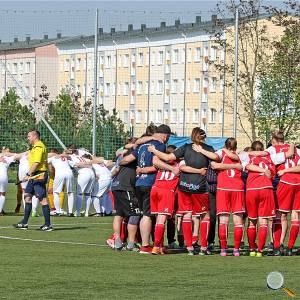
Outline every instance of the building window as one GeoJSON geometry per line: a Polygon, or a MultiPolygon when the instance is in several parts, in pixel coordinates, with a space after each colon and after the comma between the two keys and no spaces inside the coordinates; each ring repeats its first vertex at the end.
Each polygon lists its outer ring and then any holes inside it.
{"type": "Polygon", "coordinates": [[[157,94],[159,95],[163,94],[163,81],[162,80],[158,80],[157,85],[157,94]]]}
{"type": "Polygon", "coordinates": [[[216,121],[216,117],[217,113],[216,109],[212,109],[214,108],[210,109],[210,123],[215,123],[216,121]]]}
{"type": "Polygon", "coordinates": [[[183,124],[184,111],[182,108],[179,113],[179,120],[180,124],[183,124]]]}
{"type": "Polygon", "coordinates": [[[68,72],[70,67],[70,63],[69,59],[66,59],[64,62],[64,71],[67,71],[68,72]]]}
{"type": "Polygon", "coordinates": [[[128,96],[129,92],[129,82],[124,82],[123,90],[123,94],[124,96],[128,96]]]}
{"type": "Polygon", "coordinates": [[[212,77],[211,79],[210,86],[210,92],[216,92],[217,88],[217,79],[216,77],[212,77]]]}
{"type": "Polygon", "coordinates": [[[169,117],[169,110],[168,109],[164,109],[164,122],[167,123],[168,123],[169,117]]]}
{"type": "Polygon", "coordinates": [[[173,52],[172,63],[178,63],[179,61],[179,50],[178,49],[174,49],[173,52]]]}
{"type": "Polygon", "coordinates": [[[127,67],[126,68],[129,66],[129,54],[125,54],[123,57],[123,67],[127,67]]]}
{"type": "Polygon", "coordinates": [[[224,92],[224,77],[222,74],[220,77],[220,81],[219,86],[220,92],[224,92]]]}
{"type": "Polygon", "coordinates": [[[147,123],[148,119],[147,121],[148,115],[148,110],[145,110],[144,113],[144,123],[147,124],[147,123]]]}
{"type": "Polygon", "coordinates": [[[152,66],[155,65],[155,54],[154,50],[151,54],[151,64],[152,66]]]}
{"type": "Polygon", "coordinates": [[[144,55],[142,52],[138,54],[138,64],[139,66],[143,66],[144,64],[144,55]]]}
{"type": "Polygon", "coordinates": [[[166,51],[166,59],[167,61],[170,60],[170,51],[168,51],[170,50],[166,51]]]}
{"type": "Polygon", "coordinates": [[[190,111],[189,107],[186,111],[186,123],[189,123],[190,121],[190,111]]]}
{"type": "Polygon", "coordinates": [[[28,96],[30,96],[30,90],[29,86],[26,86],[25,89],[27,97],[28,96]]]}
{"type": "Polygon", "coordinates": [[[158,123],[162,123],[162,110],[160,109],[158,109],[156,115],[156,122],[158,123]]]}
{"type": "Polygon", "coordinates": [[[18,68],[19,66],[18,70],[20,74],[21,73],[22,75],[23,71],[23,62],[20,62],[18,68]]]}
{"type": "Polygon", "coordinates": [[[106,83],[105,86],[105,96],[110,96],[110,83],[106,83]]]}
{"type": "Polygon", "coordinates": [[[223,122],[223,109],[220,109],[219,112],[219,123],[222,124],[223,122]]]}
{"type": "Polygon", "coordinates": [[[199,109],[193,109],[193,113],[192,120],[193,123],[199,123],[199,109]]]}
{"type": "Polygon", "coordinates": [[[142,111],[141,110],[137,110],[136,113],[136,118],[135,119],[136,123],[141,123],[141,119],[142,111]]]}
{"type": "Polygon", "coordinates": [[[105,66],[107,68],[111,68],[111,62],[112,64],[111,60],[111,56],[109,54],[107,57],[106,55],[106,59],[105,66]]]}
{"type": "Polygon", "coordinates": [[[203,55],[204,57],[208,56],[208,47],[206,47],[208,46],[204,47],[203,51],[203,55]]]}
{"type": "Polygon", "coordinates": [[[81,58],[77,58],[76,61],[76,71],[80,71],[81,65],[81,58]]]}
{"type": "Polygon", "coordinates": [[[25,68],[25,72],[28,73],[30,73],[30,62],[26,62],[25,68]]]}
{"type": "Polygon", "coordinates": [[[143,82],[142,81],[138,81],[137,88],[137,94],[141,95],[142,93],[143,86],[143,82]]]}
{"type": "Polygon", "coordinates": [[[33,86],[31,90],[31,96],[34,97],[35,97],[35,87],[33,86]]]}
{"type": "Polygon", "coordinates": [[[164,54],[163,51],[159,51],[158,54],[158,65],[162,65],[163,63],[164,58],[163,55],[164,54]]]}
{"type": "Polygon", "coordinates": [[[166,74],[170,74],[170,65],[168,64],[166,64],[165,68],[165,72],[166,74]]]}
{"type": "Polygon", "coordinates": [[[128,110],[124,110],[123,121],[126,123],[128,123],[129,119],[128,121],[128,110]]]}
{"type": "Polygon", "coordinates": [[[172,84],[172,93],[175,93],[175,95],[178,91],[178,80],[177,79],[173,79],[172,84]]]}
{"type": "Polygon", "coordinates": [[[171,115],[170,122],[173,123],[177,123],[177,109],[175,108],[174,107],[171,111],[171,115]]]}
{"type": "Polygon", "coordinates": [[[195,78],[194,81],[194,93],[196,93],[200,92],[200,78],[195,78]]]}
{"type": "Polygon", "coordinates": [[[191,92],[191,82],[189,78],[186,83],[186,92],[189,93],[191,92]]]}
{"type": "Polygon", "coordinates": [[[225,50],[222,48],[220,51],[220,60],[223,62],[225,58],[225,50]]]}
{"type": "Polygon", "coordinates": [[[187,62],[191,63],[190,62],[192,61],[192,50],[190,47],[187,51],[187,62]]]}
{"type": "Polygon", "coordinates": [[[150,94],[153,95],[154,94],[155,82],[152,80],[150,84],[150,94]]]}
{"type": "Polygon", "coordinates": [[[13,74],[17,74],[18,70],[18,63],[13,63],[13,68],[12,72],[13,74]]]}
{"type": "Polygon", "coordinates": [[[195,62],[199,62],[201,57],[201,48],[199,47],[198,46],[195,50],[195,55],[194,60],[195,62]]]}
{"type": "Polygon", "coordinates": [[[210,60],[212,61],[216,60],[217,52],[217,51],[216,47],[212,46],[211,48],[210,46],[210,60]]]}

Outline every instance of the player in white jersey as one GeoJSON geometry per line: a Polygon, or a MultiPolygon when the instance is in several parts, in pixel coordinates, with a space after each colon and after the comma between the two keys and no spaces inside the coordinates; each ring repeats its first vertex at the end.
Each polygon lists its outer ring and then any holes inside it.
{"type": "Polygon", "coordinates": [[[61,155],[59,156],[53,156],[48,158],[48,162],[52,165],[55,170],[55,174],[53,187],[54,197],[54,205],[56,210],[56,214],[59,215],[62,213],[60,206],[60,202],[59,195],[64,189],[65,186],[68,197],[68,216],[73,216],[74,197],[73,188],[73,178],[74,178],[72,170],[70,166],[68,157],[65,155],[61,155]]]}
{"type": "Polygon", "coordinates": [[[92,201],[91,193],[93,188],[93,184],[95,179],[95,175],[91,165],[88,165],[92,158],[92,156],[86,154],[82,156],[84,157],[79,156],[78,151],[74,150],[72,155],[70,155],[70,165],[75,168],[78,172],[77,182],[76,205],[76,212],[75,216],[80,216],[80,213],[82,205],[83,196],[85,196],[86,202],[86,207],[89,207],[92,201]]]}
{"type": "Polygon", "coordinates": [[[0,216],[2,216],[4,215],[3,210],[5,202],[5,199],[8,182],[8,168],[11,163],[15,161],[14,156],[8,157],[10,156],[1,156],[0,159],[0,216]]]}
{"type": "MultiPolygon", "coordinates": [[[[27,151],[19,154],[16,154],[14,157],[15,160],[19,160],[18,177],[22,190],[22,197],[23,207],[25,207],[24,195],[25,193],[24,192],[27,185],[28,181],[24,181],[23,183],[23,178],[25,177],[29,170],[28,152],[27,151]]],[[[39,200],[34,196],[33,195],[32,202],[32,217],[38,217],[37,209],[39,202],[39,200]]]]}
{"type": "MultiPolygon", "coordinates": [[[[99,216],[104,213],[109,214],[112,212],[112,205],[111,200],[109,196],[109,190],[111,183],[111,172],[104,163],[95,163],[92,165],[96,176],[92,193],[92,198],[95,210],[96,210],[96,216],[99,216]]],[[[88,214],[88,207],[85,212],[87,216],[88,214]]]]}

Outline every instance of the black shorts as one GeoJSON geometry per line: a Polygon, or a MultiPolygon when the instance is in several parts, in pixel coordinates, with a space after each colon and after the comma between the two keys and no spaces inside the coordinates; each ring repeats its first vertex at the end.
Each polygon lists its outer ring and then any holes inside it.
{"type": "Polygon", "coordinates": [[[29,180],[25,189],[25,194],[29,194],[33,196],[35,196],[41,201],[42,199],[47,197],[47,189],[46,187],[48,179],[48,174],[49,173],[45,172],[40,174],[42,178],[34,179],[29,180]]]}
{"type": "Polygon", "coordinates": [[[137,186],[136,189],[136,196],[138,200],[139,206],[139,208],[142,214],[146,216],[151,216],[150,201],[150,195],[152,187],[137,186]]]}
{"type": "Polygon", "coordinates": [[[138,202],[133,192],[125,191],[119,191],[113,190],[112,192],[114,196],[114,200],[115,200],[114,204],[117,216],[125,217],[136,216],[140,215],[139,207],[138,206],[138,202]]]}

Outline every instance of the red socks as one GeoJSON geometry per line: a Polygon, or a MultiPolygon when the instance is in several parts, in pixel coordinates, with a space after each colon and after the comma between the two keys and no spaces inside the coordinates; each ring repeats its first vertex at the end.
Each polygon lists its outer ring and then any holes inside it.
{"type": "Polygon", "coordinates": [[[280,241],[282,229],[281,224],[281,220],[279,218],[275,218],[273,222],[273,234],[274,248],[279,248],[280,246],[280,241]]]}
{"type": "Polygon", "coordinates": [[[234,249],[239,249],[243,234],[243,225],[241,224],[239,225],[234,225],[234,249]]]}
{"type": "Polygon", "coordinates": [[[163,224],[157,224],[155,225],[154,242],[154,246],[157,247],[162,247],[162,243],[164,236],[165,225],[163,224]]]}
{"type": "Polygon", "coordinates": [[[299,232],[299,229],[300,221],[296,220],[292,221],[291,220],[290,236],[289,235],[288,248],[291,249],[292,249],[294,245],[299,232]]]}
{"type": "Polygon", "coordinates": [[[249,245],[250,250],[254,250],[255,248],[256,232],[256,225],[255,225],[251,223],[248,228],[247,231],[247,233],[249,245]]]}
{"type": "Polygon", "coordinates": [[[258,251],[261,252],[263,251],[266,241],[268,233],[268,225],[266,224],[262,224],[259,226],[258,237],[258,251]]]}
{"type": "Polygon", "coordinates": [[[200,233],[201,243],[201,247],[206,248],[208,244],[207,239],[210,227],[210,219],[209,217],[205,217],[201,222],[200,220],[200,233]]]}
{"type": "Polygon", "coordinates": [[[220,223],[219,226],[219,237],[221,249],[226,249],[227,247],[227,236],[228,228],[228,224],[222,223],[220,223]]]}
{"type": "Polygon", "coordinates": [[[182,229],[187,249],[188,247],[192,247],[192,222],[191,218],[183,218],[182,225],[182,229]]]}

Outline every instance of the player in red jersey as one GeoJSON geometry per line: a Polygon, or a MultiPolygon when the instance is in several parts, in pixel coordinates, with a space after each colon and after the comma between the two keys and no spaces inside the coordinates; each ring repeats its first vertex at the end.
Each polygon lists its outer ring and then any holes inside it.
{"type": "MultiPolygon", "coordinates": [[[[152,214],[157,215],[154,236],[154,246],[152,250],[152,254],[163,254],[162,250],[163,246],[163,241],[165,228],[165,224],[168,218],[173,217],[175,200],[179,178],[179,161],[177,160],[168,162],[168,164],[162,162],[156,155],[153,159],[153,163],[155,167],[160,169],[157,173],[155,182],[152,188],[150,196],[150,206],[152,214]]],[[[171,146],[166,148],[166,153],[173,153],[175,149],[171,146]]]]}
{"type": "Polygon", "coordinates": [[[243,215],[245,212],[244,185],[242,178],[242,166],[239,158],[235,153],[237,146],[237,141],[233,138],[228,138],[225,142],[225,149],[218,150],[216,153],[221,161],[221,163],[212,162],[211,165],[214,169],[218,170],[217,193],[216,199],[217,205],[217,214],[219,217],[219,235],[221,250],[221,256],[227,256],[227,237],[230,212],[233,214],[234,230],[234,247],[233,256],[240,256],[239,248],[243,233],[243,215]]]}
{"type": "MultiPolygon", "coordinates": [[[[275,168],[275,164],[279,164],[285,162],[285,157],[284,153],[274,154],[276,155],[260,156],[254,156],[245,152],[246,156],[243,162],[243,165],[248,172],[248,175],[246,187],[246,204],[249,221],[247,230],[250,252],[250,256],[254,256],[261,257],[268,233],[268,221],[275,217],[275,203],[272,180],[275,176],[276,171],[275,168]],[[259,220],[258,243],[257,252],[255,252],[256,245],[255,243],[257,231],[257,220],[259,220]]],[[[264,151],[263,144],[259,141],[252,142],[251,149],[254,151],[264,151]]]]}
{"type": "MultiPolygon", "coordinates": [[[[292,255],[292,250],[299,231],[300,221],[299,223],[300,203],[300,173],[281,172],[284,170],[300,165],[300,150],[296,148],[293,156],[286,159],[285,163],[277,165],[276,169],[281,175],[276,194],[278,202],[278,208],[281,221],[281,230],[280,241],[279,239],[280,225],[277,224],[277,228],[275,228],[274,237],[274,255],[278,256],[280,255],[284,255],[284,242],[288,227],[288,221],[287,216],[291,211],[291,223],[290,234],[286,252],[288,256],[292,255]]],[[[272,146],[266,150],[268,153],[273,154],[282,152],[287,153],[290,147],[290,145],[284,142],[284,137],[283,132],[279,131],[272,134],[272,146]]]]}

